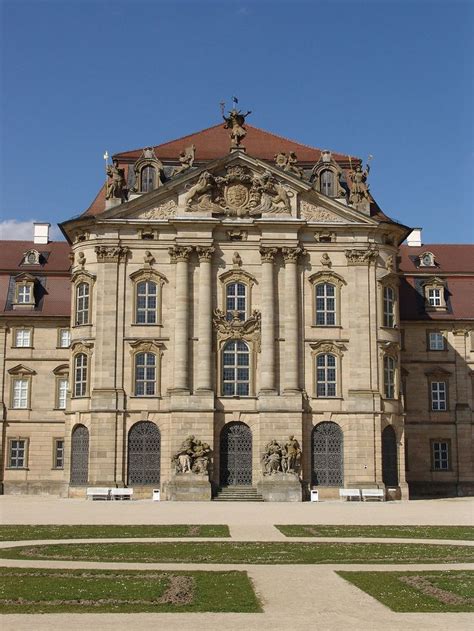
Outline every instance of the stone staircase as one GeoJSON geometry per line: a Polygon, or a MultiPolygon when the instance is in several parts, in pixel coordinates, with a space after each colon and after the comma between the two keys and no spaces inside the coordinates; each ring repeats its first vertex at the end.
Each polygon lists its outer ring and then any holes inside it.
{"type": "Polygon", "coordinates": [[[256,488],[249,486],[230,486],[228,487],[220,487],[213,498],[214,501],[243,502],[263,502],[263,497],[258,493],[256,488]]]}

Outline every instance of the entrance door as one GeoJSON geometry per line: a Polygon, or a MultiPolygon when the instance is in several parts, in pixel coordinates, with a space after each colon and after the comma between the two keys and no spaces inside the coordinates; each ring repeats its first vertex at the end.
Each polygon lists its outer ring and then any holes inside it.
{"type": "Polygon", "coordinates": [[[332,422],[323,422],[313,427],[312,438],[313,445],[312,452],[312,484],[322,486],[343,486],[343,436],[342,431],[336,423],[332,422]]]}
{"type": "Polygon", "coordinates": [[[385,485],[391,487],[397,487],[399,483],[398,476],[397,442],[395,432],[392,426],[389,425],[385,427],[382,433],[382,480],[385,485]]]}
{"type": "Polygon", "coordinates": [[[252,486],[252,434],[250,429],[244,422],[232,422],[225,425],[221,433],[220,444],[220,482],[221,486],[252,486]]]}
{"type": "Polygon", "coordinates": [[[128,484],[147,485],[159,485],[160,481],[160,455],[161,441],[160,430],[153,422],[145,421],[140,421],[131,427],[128,436],[128,484]]]}

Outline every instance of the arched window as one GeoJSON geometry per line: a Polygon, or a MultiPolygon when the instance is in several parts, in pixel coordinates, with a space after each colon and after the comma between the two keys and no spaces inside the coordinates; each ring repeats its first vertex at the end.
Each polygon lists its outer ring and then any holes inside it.
{"type": "Polygon", "coordinates": [[[155,353],[145,352],[135,354],[135,385],[134,392],[135,396],[154,396],[156,392],[156,357],[155,353]]]}
{"type": "Polygon", "coordinates": [[[393,357],[388,356],[384,356],[384,390],[385,398],[390,399],[395,399],[395,377],[396,363],[393,357]]]}
{"type": "Polygon", "coordinates": [[[77,325],[89,324],[89,310],[90,288],[89,284],[86,282],[82,282],[76,285],[76,316],[75,320],[77,325]]]}
{"type": "Polygon", "coordinates": [[[136,324],[157,324],[157,283],[148,280],[144,281],[138,282],[136,286],[136,324]]]}
{"type": "Polygon", "coordinates": [[[85,353],[80,353],[75,356],[74,361],[74,388],[73,392],[75,397],[82,397],[86,396],[87,392],[87,380],[88,358],[85,353]]]}
{"type": "Polygon", "coordinates": [[[250,391],[250,354],[248,345],[243,340],[231,340],[226,343],[223,350],[222,373],[222,392],[223,396],[248,396],[250,391]]]}
{"type": "Polygon", "coordinates": [[[72,432],[71,441],[71,459],[70,482],[71,485],[86,485],[88,482],[89,445],[89,430],[83,425],[77,425],[72,432]]]}
{"type": "Polygon", "coordinates": [[[336,363],[337,359],[335,355],[327,353],[328,354],[319,354],[316,358],[316,393],[317,397],[335,397],[337,393],[336,368],[336,363]]]}
{"type": "Polygon", "coordinates": [[[315,289],[316,293],[316,325],[323,326],[334,326],[336,323],[336,286],[330,283],[321,283],[316,285],[315,289]]]}
{"type": "Polygon", "coordinates": [[[323,486],[343,486],[343,434],[341,429],[335,422],[322,422],[314,427],[312,433],[312,484],[323,486]]]}
{"type": "Polygon", "coordinates": [[[393,328],[395,325],[395,293],[392,287],[386,286],[383,290],[383,326],[393,328]]]}
{"type": "Polygon", "coordinates": [[[237,313],[239,320],[245,321],[247,314],[247,287],[244,283],[238,282],[230,283],[226,286],[226,316],[228,320],[232,320],[235,312],[237,313]]]}
{"type": "Polygon", "coordinates": [[[335,195],[334,188],[334,174],[331,170],[327,169],[321,172],[320,177],[320,192],[327,196],[332,197],[335,195]]]}
{"type": "Polygon", "coordinates": [[[141,192],[150,192],[156,188],[155,184],[156,178],[156,170],[152,165],[147,165],[143,167],[140,173],[140,188],[141,192]]]}

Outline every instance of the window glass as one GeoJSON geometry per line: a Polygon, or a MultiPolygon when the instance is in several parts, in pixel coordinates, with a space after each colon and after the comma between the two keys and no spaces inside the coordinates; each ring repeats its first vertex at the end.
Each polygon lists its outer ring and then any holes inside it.
{"type": "Polygon", "coordinates": [[[31,347],[31,329],[17,329],[15,333],[15,347],[31,347]]]}
{"type": "Polygon", "coordinates": [[[250,380],[249,361],[250,355],[248,345],[241,340],[233,340],[226,343],[223,352],[222,385],[222,392],[223,396],[248,396],[250,389],[250,380]]]}
{"type": "Polygon", "coordinates": [[[78,284],[76,288],[76,324],[78,325],[89,324],[89,284],[85,282],[78,284]]]}
{"type": "Polygon", "coordinates": [[[392,287],[385,287],[383,291],[384,324],[385,327],[394,327],[395,325],[394,311],[395,303],[395,293],[392,287]]]}
{"type": "Polygon", "coordinates": [[[154,396],[156,388],[156,355],[153,353],[137,353],[135,356],[135,396],[154,396]]]}
{"type": "Polygon", "coordinates": [[[13,408],[18,409],[24,409],[28,408],[28,399],[29,379],[14,379],[13,384],[13,408]]]}
{"type": "Polygon", "coordinates": [[[157,284],[152,281],[143,281],[136,284],[136,324],[156,324],[157,318],[157,284]]]}
{"type": "Polygon", "coordinates": [[[26,439],[15,439],[10,441],[9,460],[9,468],[24,468],[26,465],[26,439]]]}
{"type": "Polygon", "coordinates": [[[320,175],[320,189],[322,194],[332,197],[334,196],[334,173],[330,170],[323,170],[320,175]]]}
{"type": "Polygon", "coordinates": [[[441,290],[437,288],[432,288],[428,290],[428,295],[429,305],[432,306],[441,306],[441,290]]]}
{"type": "Polygon", "coordinates": [[[68,384],[68,377],[58,378],[57,390],[57,394],[58,398],[57,403],[57,409],[66,409],[66,403],[68,384]]]}
{"type": "Polygon", "coordinates": [[[434,470],[439,470],[443,471],[449,470],[450,466],[449,447],[449,443],[446,441],[433,441],[432,445],[433,453],[433,466],[434,470]]]}
{"type": "Polygon", "coordinates": [[[315,290],[316,294],[316,325],[323,326],[332,326],[336,324],[336,289],[334,285],[329,283],[316,284],[315,290]]]}
{"type": "Polygon", "coordinates": [[[384,394],[387,399],[391,399],[395,398],[395,360],[391,357],[384,357],[384,394]]]}
{"type": "Polygon", "coordinates": [[[336,397],[336,357],[331,354],[319,354],[316,359],[316,393],[318,397],[336,397]]]}
{"type": "Polygon", "coordinates": [[[71,339],[70,329],[60,329],[59,340],[59,344],[61,348],[69,348],[71,339]]]}
{"type": "Polygon", "coordinates": [[[32,284],[23,284],[18,286],[18,304],[30,304],[32,301],[32,284]]]}
{"type": "Polygon", "coordinates": [[[54,444],[53,467],[56,469],[64,469],[64,439],[55,439],[54,444]]]}
{"type": "Polygon", "coordinates": [[[429,350],[445,350],[445,340],[443,334],[439,332],[429,332],[429,350]]]}
{"type": "Polygon", "coordinates": [[[149,192],[155,189],[155,181],[156,171],[154,167],[150,165],[146,165],[141,171],[141,192],[149,192]]]}
{"type": "Polygon", "coordinates": [[[431,382],[431,407],[433,411],[443,411],[447,409],[446,388],[446,382],[437,382],[431,382]]]}
{"type": "Polygon", "coordinates": [[[76,355],[75,360],[74,385],[74,397],[81,397],[86,396],[87,390],[87,371],[88,357],[83,353],[76,355]]]}
{"type": "Polygon", "coordinates": [[[245,321],[247,312],[247,286],[243,283],[229,283],[226,287],[226,316],[227,320],[232,320],[235,314],[237,314],[239,320],[245,321]]]}

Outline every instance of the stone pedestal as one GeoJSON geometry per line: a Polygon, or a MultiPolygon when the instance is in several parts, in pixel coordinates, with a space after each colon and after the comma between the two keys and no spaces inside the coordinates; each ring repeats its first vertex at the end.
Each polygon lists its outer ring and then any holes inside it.
{"type": "Polygon", "coordinates": [[[301,482],[296,474],[278,472],[271,475],[265,476],[257,485],[258,492],[263,496],[264,501],[279,502],[302,502],[302,489],[301,482]]]}
{"type": "Polygon", "coordinates": [[[176,473],[171,479],[168,486],[168,496],[171,501],[211,501],[211,485],[208,475],[204,475],[192,473],[176,473]]]}

